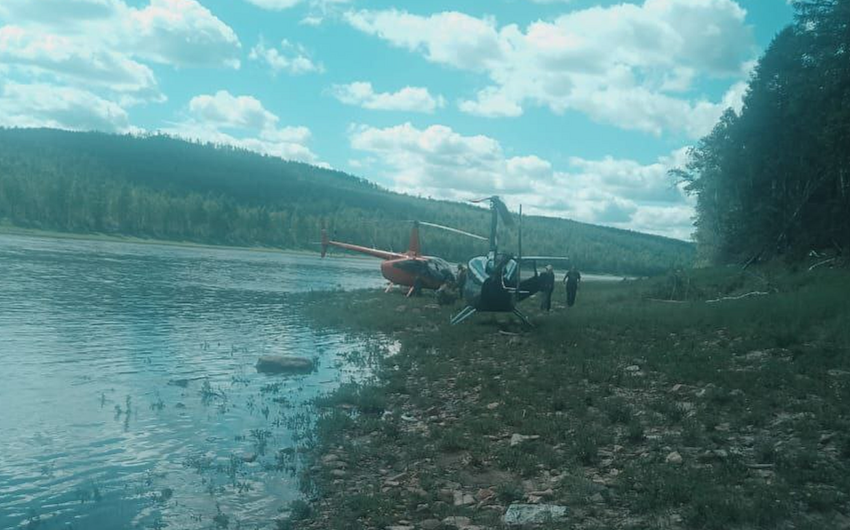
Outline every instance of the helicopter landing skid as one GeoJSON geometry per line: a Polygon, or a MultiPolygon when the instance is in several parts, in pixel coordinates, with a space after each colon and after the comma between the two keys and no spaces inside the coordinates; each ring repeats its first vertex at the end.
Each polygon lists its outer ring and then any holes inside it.
{"type": "Polygon", "coordinates": [[[463,310],[452,318],[450,322],[451,325],[455,325],[460,323],[472,316],[477,310],[471,306],[466,306],[463,310]]]}
{"type": "Polygon", "coordinates": [[[515,308],[513,310],[513,314],[519,318],[528,328],[533,328],[534,326],[529,320],[522,312],[515,308]]]}
{"type": "MultiPolygon", "coordinates": [[[[451,319],[450,324],[455,325],[459,324],[466,320],[476,313],[477,309],[471,306],[467,306],[451,319]]],[[[515,308],[514,308],[512,312],[523,324],[529,328],[533,328],[534,326],[526,316],[522,312],[515,308]]]]}

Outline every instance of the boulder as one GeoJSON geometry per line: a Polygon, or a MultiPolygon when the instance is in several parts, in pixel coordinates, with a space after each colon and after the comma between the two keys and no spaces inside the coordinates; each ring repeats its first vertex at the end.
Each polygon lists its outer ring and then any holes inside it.
{"type": "Polygon", "coordinates": [[[567,516],[568,510],[567,506],[563,506],[548,504],[526,504],[514,503],[509,506],[507,511],[504,516],[504,522],[508,525],[516,525],[537,524],[550,522],[554,522],[562,520],[567,516]]]}
{"type": "Polygon", "coordinates": [[[313,370],[314,364],[312,360],[308,358],[289,356],[264,356],[259,358],[256,364],[256,368],[258,372],[267,373],[279,373],[302,372],[308,372],[313,370]]]}

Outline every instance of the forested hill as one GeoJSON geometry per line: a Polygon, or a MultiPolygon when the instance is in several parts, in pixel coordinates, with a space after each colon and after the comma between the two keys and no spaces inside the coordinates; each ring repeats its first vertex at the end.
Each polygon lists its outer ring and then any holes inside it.
{"type": "MultiPolygon", "coordinates": [[[[0,129],[0,222],[25,227],[80,233],[101,233],[216,244],[255,245],[292,249],[315,248],[323,225],[338,239],[383,248],[405,250],[410,229],[409,220],[431,221],[487,234],[489,213],[471,205],[419,198],[386,191],[367,181],[339,172],[228,147],[197,144],[164,136],[122,136],[41,129],[0,129]]],[[[691,243],[560,219],[527,217],[523,226],[523,246],[526,253],[570,256],[583,270],[629,274],[649,274],[691,264],[694,252],[691,243]]],[[[487,249],[485,244],[437,230],[422,228],[423,250],[458,262],[487,249]]],[[[515,232],[502,235],[505,248],[514,248],[515,232]]]]}
{"type": "Polygon", "coordinates": [[[740,114],[728,111],[710,134],[701,140],[693,150],[690,165],[674,173],[689,182],[689,189],[698,195],[696,240],[704,257],[717,262],[751,261],[759,257],[783,256],[795,259],[812,251],[850,254],[850,0],[799,0],[794,3],[797,13],[796,22],[778,34],[756,67],[740,114]]]}

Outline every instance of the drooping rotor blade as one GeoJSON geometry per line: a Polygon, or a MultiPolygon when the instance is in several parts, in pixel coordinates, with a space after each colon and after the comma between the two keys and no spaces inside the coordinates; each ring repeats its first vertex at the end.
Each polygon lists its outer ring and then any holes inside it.
{"type": "Polygon", "coordinates": [[[480,199],[470,199],[469,202],[474,203],[481,203],[486,201],[490,201],[495,198],[498,198],[495,196],[490,196],[492,197],[488,197],[480,199]]]}
{"type": "Polygon", "coordinates": [[[495,196],[490,198],[492,205],[497,212],[505,226],[513,226],[513,218],[510,212],[505,204],[498,196],[495,196]]]}
{"type": "Polygon", "coordinates": [[[465,231],[459,229],[433,223],[420,221],[419,223],[420,225],[432,227],[456,233],[470,237],[480,240],[486,241],[489,240],[485,237],[465,231]]]}

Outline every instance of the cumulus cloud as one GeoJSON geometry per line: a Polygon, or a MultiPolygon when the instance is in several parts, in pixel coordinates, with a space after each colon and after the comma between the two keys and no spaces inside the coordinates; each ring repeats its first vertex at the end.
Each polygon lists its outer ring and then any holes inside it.
{"type": "Polygon", "coordinates": [[[534,214],[567,217],[581,221],[637,230],[684,239],[690,237],[693,206],[680,188],[670,181],[666,171],[685,162],[686,150],[682,149],[648,164],[608,157],[598,160],[572,158],[568,167],[556,170],[550,162],[535,155],[508,156],[498,141],[483,135],[465,136],[443,125],[435,125],[422,129],[406,124],[381,129],[363,125],[352,126],[349,132],[351,147],[367,156],[354,162],[358,169],[371,171],[390,181],[397,191],[460,200],[498,193],[513,207],[523,204],[525,211],[534,214]]]}
{"type": "Polygon", "coordinates": [[[49,127],[73,130],[96,130],[122,133],[131,131],[127,112],[117,104],[99,97],[91,92],[68,87],[57,87],[49,84],[4,82],[0,87],[0,123],[6,126],[23,127],[49,127]]]}
{"type": "Polygon", "coordinates": [[[136,41],[133,48],[140,56],[153,61],[176,66],[224,66],[239,69],[239,52],[241,45],[234,31],[195,0],[150,0],[150,4],[142,9],[129,9],[133,32],[132,36],[136,41]]]}
{"type": "Polygon", "coordinates": [[[263,9],[279,11],[290,8],[298,4],[302,3],[302,0],[245,0],[252,4],[263,9]]]}
{"type": "MultiPolygon", "coordinates": [[[[166,101],[149,62],[176,67],[215,67],[238,68],[241,45],[234,31],[196,0],[149,0],[143,4],[136,2],[131,6],[124,0],[1,0],[0,5],[0,59],[7,82],[5,105],[19,100],[33,108],[33,123],[53,123],[66,128],[85,128],[101,122],[104,130],[128,130],[125,107],[136,104],[166,101]],[[57,101],[38,105],[17,93],[15,87],[30,86],[43,97],[55,96],[57,101]],[[90,121],[83,120],[79,113],[84,113],[88,104],[90,121]],[[57,113],[52,122],[47,113],[57,113]]],[[[4,124],[20,123],[22,114],[6,111],[4,124]]]]}
{"type": "Polygon", "coordinates": [[[162,101],[164,98],[160,92],[153,72],[149,67],[134,60],[127,56],[102,47],[93,46],[88,42],[59,35],[45,34],[15,26],[0,27],[0,61],[7,64],[53,74],[67,82],[72,82],[90,86],[94,84],[122,94],[130,94],[142,99],[162,101]]]}
{"type": "Polygon", "coordinates": [[[350,3],[354,0],[244,0],[260,8],[272,11],[282,11],[300,5],[304,4],[308,5],[312,14],[301,21],[311,25],[320,25],[325,15],[339,5],[350,3]]]}
{"type": "Polygon", "coordinates": [[[360,125],[352,127],[350,134],[351,147],[373,155],[385,165],[384,174],[392,177],[397,190],[451,198],[457,196],[496,192],[511,193],[531,190],[535,182],[551,177],[551,171],[545,170],[546,162],[534,157],[507,157],[497,140],[482,135],[464,136],[443,125],[434,125],[424,129],[419,129],[408,123],[394,127],[378,128],[360,125]]]}
{"type": "Polygon", "coordinates": [[[281,158],[300,161],[327,167],[307,145],[311,137],[311,132],[307,127],[280,126],[278,116],[265,109],[261,102],[252,96],[235,96],[226,91],[219,91],[213,95],[200,95],[191,99],[187,107],[185,118],[162,131],[166,133],[185,138],[220,144],[230,145],[281,158]]]}
{"type": "Polygon", "coordinates": [[[599,121],[625,128],[657,133],[673,130],[694,137],[706,133],[706,116],[720,117],[725,103],[683,97],[698,76],[741,78],[744,66],[754,55],[752,30],[745,22],[746,13],[734,0],[647,0],[641,5],[627,3],[572,11],[551,21],[536,21],[523,29],[514,24],[499,27],[493,18],[480,18],[456,12],[443,12],[424,17],[397,10],[349,11],[344,18],[354,28],[421,55],[429,62],[485,74],[491,81],[472,98],[460,101],[459,108],[466,113],[491,117],[513,117],[521,115],[527,104],[547,107],[558,114],[570,109],[581,111],[599,121]]]}
{"type": "Polygon", "coordinates": [[[324,67],[320,64],[313,62],[306,50],[303,46],[291,43],[285,39],[281,43],[280,51],[276,48],[267,48],[262,40],[250,50],[249,59],[263,62],[270,67],[273,73],[284,72],[294,75],[309,73],[320,73],[324,71],[324,67]]]}
{"type": "Polygon", "coordinates": [[[355,82],[350,84],[334,85],[330,91],[333,96],[344,104],[358,106],[368,109],[377,110],[403,111],[433,113],[436,109],[444,107],[445,103],[443,96],[432,96],[427,88],[407,86],[395,92],[376,93],[370,82],[355,82]]]}

